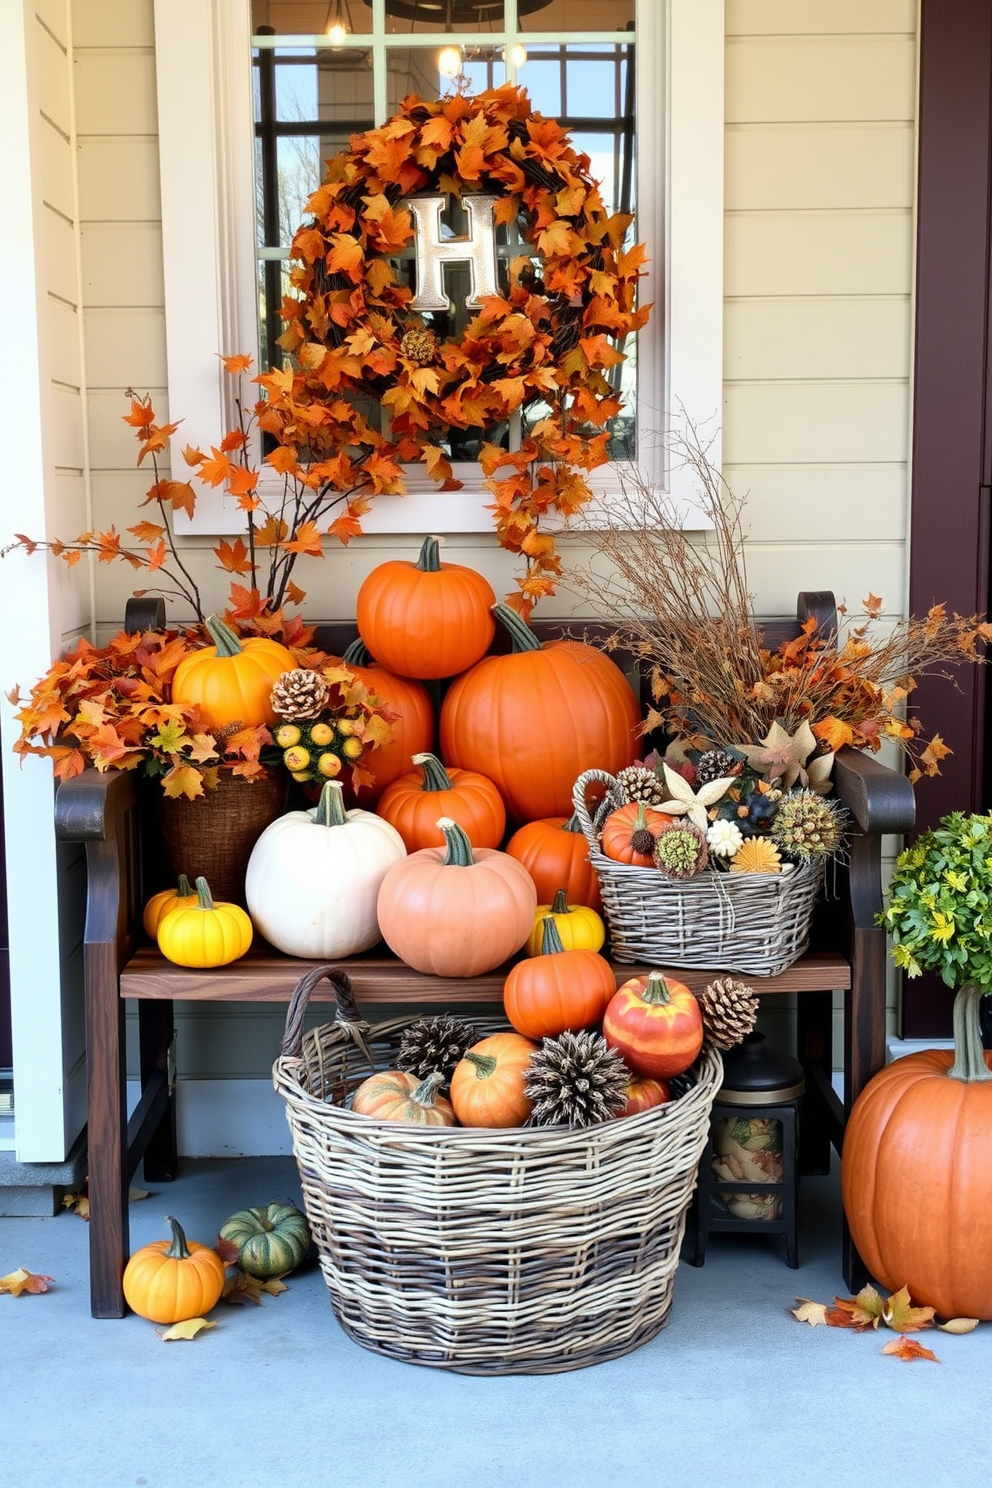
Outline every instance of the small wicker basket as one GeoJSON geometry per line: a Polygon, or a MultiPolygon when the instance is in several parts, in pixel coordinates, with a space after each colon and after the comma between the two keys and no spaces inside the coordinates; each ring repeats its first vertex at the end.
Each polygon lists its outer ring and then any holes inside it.
{"type": "Polygon", "coordinates": [[[652,868],[617,863],[602,853],[600,843],[602,826],[608,814],[624,802],[615,777],[601,770],[588,770],[576,780],[572,799],[597,873],[610,933],[611,956],[615,961],[734,971],[760,977],[776,975],[787,969],[808,947],[812,916],[823,885],[824,872],[822,859],[775,874],[735,874],[707,871],[682,881],[673,881],[652,868]],[[590,806],[591,786],[607,788],[598,805],[590,806]]]}
{"type": "MultiPolygon", "coordinates": [[[[718,1051],[704,1052],[694,1070],[696,1082],[681,1098],[634,1116],[572,1131],[565,1128],[480,1130],[400,1124],[353,1113],[344,1102],[372,1069],[390,1067],[409,1016],[371,1026],[360,1019],[348,978],[340,969],[321,965],[306,973],[294,990],[273,1084],[284,1098],[308,1216],[334,1311],[346,1333],[360,1345],[395,1359],[477,1375],[562,1372],[619,1357],[654,1337],[668,1319],[681,1238],[723,1066],[718,1051]],[[303,1033],[304,1013],[313,988],[327,976],[338,1000],[336,1021],[303,1033]]],[[[481,1038],[496,1022],[476,1018],[481,1038]]]]}

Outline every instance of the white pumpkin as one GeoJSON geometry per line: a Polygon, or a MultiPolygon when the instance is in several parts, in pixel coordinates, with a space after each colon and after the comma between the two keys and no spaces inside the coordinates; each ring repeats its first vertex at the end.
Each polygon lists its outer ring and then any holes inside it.
{"type": "Polygon", "coordinates": [[[346,957],[371,948],[381,937],[376,912],[378,889],[388,869],[407,855],[402,837],[391,825],[374,813],[358,809],[344,811],[341,782],[326,781],[319,803],[315,809],[291,811],[269,825],[255,844],[246,870],[246,902],[256,929],[271,945],[289,955],[311,959],[346,957]]]}

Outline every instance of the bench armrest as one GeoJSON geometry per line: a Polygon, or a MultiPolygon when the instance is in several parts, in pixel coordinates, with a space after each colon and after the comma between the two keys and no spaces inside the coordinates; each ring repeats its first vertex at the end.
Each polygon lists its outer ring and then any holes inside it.
{"type": "Polygon", "coordinates": [[[133,771],[100,771],[90,768],[60,785],[55,799],[55,829],[57,840],[86,844],[87,888],[84,946],[113,948],[117,969],[123,966],[136,949],[141,900],[139,790],[133,771]]]}

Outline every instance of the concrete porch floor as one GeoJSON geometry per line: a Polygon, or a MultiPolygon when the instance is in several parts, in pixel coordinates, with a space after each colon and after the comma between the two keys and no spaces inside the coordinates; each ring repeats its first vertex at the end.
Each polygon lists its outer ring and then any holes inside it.
{"type": "MultiPolygon", "coordinates": [[[[88,1313],[88,1227],[75,1216],[0,1219],[0,1276],[21,1265],[56,1278],[45,1296],[0,1297],[0,1488],[311,1488],[430,1488],[439,1483],[470,1482],[480,1488],[605,1488],[625,1480],[656,1488],[976,1488],[990,1479],[984,1441],[992,1363],[992,1324],[962,1338],[931,1331],[921,1336],[942,1362],[904,1363],[879,1351],[892,1332],[862,1334],[798,1324],[788,1312],[799,1296],[826,1302],[846,1291],[839,1267],[840,1203],[836,1177],[803,1180],[801,1268],[787,1269],[779,1240],[713,1236],[704,1268],[679,1265],[671,1321],[656,1339],[621,1360],[557,1376],[478,1379],[390,1361],[352,1344],[333,1319],[323,1278],[314,1263],[288,1279],[289,1290],[258,1307],[219,1305],[210,1316],[219,1326],[191,1342],[162,1344],[153,1325],[133,1315],[121,1321],[94,1321],[88,1313]]],[[[291,1158],[187,1161],[179,1178],[131,1208],[132,1246],[164,1236],[163,1215],[179,1215],[190,1237],[209,1243],[234,1209],[300,1196],[291,1158]]]]}

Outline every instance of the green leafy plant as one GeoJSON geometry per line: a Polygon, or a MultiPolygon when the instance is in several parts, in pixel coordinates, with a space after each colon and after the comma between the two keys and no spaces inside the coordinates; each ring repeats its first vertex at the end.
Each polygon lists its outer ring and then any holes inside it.
{"type": "Polygon", "coordinates": [[[899,856],[887,893],[888,902],[877,921],[893,936],[893,961],[912,978],[933,970],[952,989],[971,984],[992,991],[992,813],[968,815],[955,811],[942,818],[938,826],[926,832],[899,856]]]}

